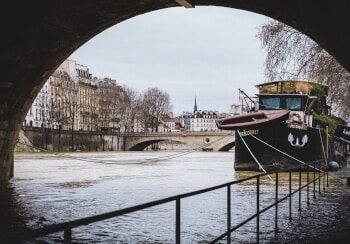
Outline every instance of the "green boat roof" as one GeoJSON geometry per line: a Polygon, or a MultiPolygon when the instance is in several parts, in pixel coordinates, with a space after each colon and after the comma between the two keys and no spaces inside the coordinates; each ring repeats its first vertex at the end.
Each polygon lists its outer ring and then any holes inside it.
{"type": "Polygon", "coordinates": [[[280,81],[275,81],[263,83],[259,84],[255,86],[259,90],[259,94],[292,94],[297,92],[301,94],[309,94],[313,87],[320,86],[324,88],[325,90],[325,94],[328,95],[329,90],[327,85],[322,84],[320,83],[301,80],[278,80],[280,81]]]}

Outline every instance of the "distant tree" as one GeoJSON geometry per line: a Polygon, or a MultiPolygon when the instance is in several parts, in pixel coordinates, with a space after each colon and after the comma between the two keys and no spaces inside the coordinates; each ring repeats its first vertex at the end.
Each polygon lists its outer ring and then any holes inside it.
{"type": "Polygon", "coordinates": [[[60,136],[62,127],[66,126],[70,127],[71,133],[71,150],[74,151],[74,129],[79,127],[76,124],[82,105],[79,101],[79,85],[77,81],[73,78],[66,72],[62,71],[55,71],[52,77],[53,79],[49,82],[52,86],[51,91],[50,106],[49,110],[50,122],[54,128],[55,127],[58,126],[59,132],[59,146],[58,150],[60,151],[60,136]]]}
{"type": "MultiPolygon", "coordinates": [[[[140,104],[140,98],[138,92],[127,86],[124,86],[121,93],[120,94],[119,98],[120,108],[119,112],[120,120],[120,128],[119,132],[123,131],[124,138],[123,143],[124,141],[124,151],[126,147],[127,139],[128,135],[134,133],[135,126],[135,122],[137,122],[140,109],[139,110],[140,104]]],[[[119,146],[119,136],[118,138],[118,148],[119,146]]]]}
{"type": "Polygon", "coordinates": [[[112,88],[112,92],[110,93],[111,97],[110,100],[110,119],[112,124],[111,131],[113,132],[112,135],[111,146],[111,150],[113,150],[114,136],[115,132],[117,131],[118,138],[117,147],[118,149],[119,147],[119,142],[120,128],[119,123],[120,125],[120,110],[121,106],[120,101],[120,97],[123,91],[121,87],[119,86],[117,86],[112,88]]]}
{"type": "Polygon", "coordinates": [[[70,124],[71,136],[71,151],[74,151],[74,133],[76,122],[77,116],[79,115],[81,107],[78,98],[78,89],[69,89],[71,90],[66,90],[63,94],[63,102],[64,110],[66,113],[66,121],[70,124]]]}
{"type": "Polygon", "coordinates": [[[158,132],[158,126],[160,121],[163,114],[167,114],[171,109],[170,96],[168,93],[161,90],[157,88],[147,88],[142,95],[141,105],[142,113],[144,117],[146,123],[146,127],[150,127],[152,132],[154,131],[158,132]]]}
{"type": "Polygon", "coordinates": [[[56,93],[52,93],[51,95],[51,99],[49,105],[49,112],[48,110],[49,116],[49,128],[58,129],[58,151],[60,151],[61,141],[61,131],[63,123],[66,121],[66,118],[63,111],[62,104],[62,100],[61,95],[56,93]]]}
{"type": "Polygon", "coordinates": [[[125,115],[124,117],[126,126],[125,129],[126,132],[131,133],[135,132],[135,123],[139,121],[140,117],[140,97],[139,93],[132,89],[128,87],[124,87],[124,94],[125,110],[125,115]]]}
{"type": "Polygon", "coordinates": [[[274,20],[268,22],[261,27],[257,36],[262,41],[262,47],[267,50],[267,54],[265,62],[265,75],[268,80],[285,79],[297,79],[304,78],[320,82],[329,86],[330,92],[329,101],[334,113],[341,117],[350,119],[350,103],[347,102],[350,95],[350,73],[344,68],[328,53],[320,46],[308,37],[294,29],[280,22],[274,20]]]}

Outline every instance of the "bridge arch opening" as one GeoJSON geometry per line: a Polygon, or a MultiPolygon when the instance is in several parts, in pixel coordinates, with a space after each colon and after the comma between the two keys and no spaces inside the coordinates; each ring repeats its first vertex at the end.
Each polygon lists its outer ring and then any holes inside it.
{"type": "MultiPolygon", "coordinates": [[[[135,144],[131,145],[127,148],[125,149],[128,151],[143,151],[147,149],[148,148],[150,148],[150,150],[168,150],[172,148],[174,143],[181,144],[187,144],[178,140],[160,139],[156,139],[146,140],[148,139],[144,140],[135,144]],[[164,148],[164,149],[162,148],[163,146],[164,148]],[[153,148],[151,147],[154,146],[153,148]]],[[[190,145],[188,145],[188,148],[190,148],[190,145]]],[[[182,150],[180,147],[176,147],[179,148],[182,150]]]]}
{"type": "Polygon", "coordinates": [[[150,140],[148,141],[144,141],[133,146],[128,149],[128,151],[143,151],[148,147],[152,145],[155,145],[160,142],[164,140],[150,140]]]}
{"type": "MultiPolygon", "coordinates": [[[[23,119],[33,100],[43,84],[56,68],[71,54],[84,43],[99,33],[114,25],[134,16],[160,9],[179,6],[177,2],[172,0],[156,1],[130,1],[126,2],[114,1],[85,1],[83,5],[73,4],[69,1],[26,2],[14,0],[8,3],[0,22],[2,26],[4,46],[1,57],[3,72],[0,84],[0,180],[7,181],[13,174],[13,151],[23,119]]],[[[213,5],[246,10],[272,17],[292,26],[311,37],[337,59],[346,69],[350,71],[350,49],[349,45],[350,37],[343,34],[343,30],[347,28],[349,7],[344,3],[336,3],[321,2],[316,5],[314,3],[300,0],[283,2],[272,0],[268,2],[255,0],[248,1],[204,0],[197,0],[195,6],[206,5],[213,5]]]]}

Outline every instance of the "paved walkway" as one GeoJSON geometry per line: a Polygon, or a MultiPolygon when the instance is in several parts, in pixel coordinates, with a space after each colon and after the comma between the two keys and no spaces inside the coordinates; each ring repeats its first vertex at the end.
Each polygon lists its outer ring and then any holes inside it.
{"type": "Polygon", "coordinates": [[[350,186],[347,186],[347,177],[350,177],[350,165],[336,172],[329,172],[329,185],[321,195],[317,193],[316,199],[311,201],[310,205],[286,223],[281,224],[279,231],[273,240],[261,241],[264,243],[323,243],[331,244],[350,243],[350,186]]]}

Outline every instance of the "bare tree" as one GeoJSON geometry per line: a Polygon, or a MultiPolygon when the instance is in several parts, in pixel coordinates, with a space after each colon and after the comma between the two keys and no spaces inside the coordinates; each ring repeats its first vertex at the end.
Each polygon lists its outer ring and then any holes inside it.
{"type": "Polygon", "coordinates": [[[109,105],[109,119],[111,123],[112,140],[111,143],[111,150],[113,150],[114,135],[116,131],[117,133],[117,147],[119,151],[120,133],[120,127],[121,121],[125,113],[124,114],[125,108],[125,104],[124,102],[125,98],[125,93],[124,89],[120,86],[112,86],[114,87],[109,87],[108,97],[109,105]]]}
{"type": "Polygon", "coordinates": [[[52,93],[50,102],[49,107],[49,127],[54,129],[58,129],[58,151],[60,151],[61,141],[61,131],[63,123],[66,121],[66,117],[64,116],[64,112],[63,112],[61,95],[56,93],[52,93]]]}
{"type": "Polygon", "coordinates": [[[139,114],[140,100],[139,95],[136,91],[129,87],[126,86],[125,85],[119,95],[119,117],[118,144],[118,149],[119,147],[120,133],[123,132],[124,138],[123,142],[124,144],[124,149],[125,151],[127,140],[127,138],[129,134],[134,133],[135,127],[135,122],[136,124],[139,120],[139,114]]]}
{"type": "Polygon", "coordinates": [[[71,150],[74,151],[74,131],[78,126],[76,121],[79,116],[80,109],[82,105],[79,101],[79,86],[78,82],[74,79],[65,71],[60,70],[53,73],[53,80],[50,81],[52,86],[51,91],[50,105],[49,112],[50,121],[53,127],[58,127],[59,131],[59,138],[58,149],[60,152],[60,145],[61,129],[64,127],[70,127],[71,131],[71,150]]]}
{"type": "Polygon", "coordinates": [[[78,122],[76,120],[81,108],[80,105],[78,98],[78,89],[72,89],[67,91],[63,94],[64,102],[63,107],[64,105],[64,110],[66,113],[67,123],[68,121],[70,125],[71,135],[71,151],[74,151],[74,131],[77,127],[76,123],[78,122]]]}
{"type": "Polygon", "coordinates": [[[262,41],[262,47],[267,50],[267,56],[265,62],[265,75],[269,80],[282,79],[307,79],[319,82],[328,85],[330,89],[329,101],[334,113],[343,118],[350,118],[350,103],[347,101],[350,95],[350,73],[345,69],[328,53],[319,45],[305,35],[290,27],[278,21],[273,20],[268,22],[261,27],[257,36],[262,41]]]}
{"type": "Polygon", "coordinates": [[[124,95],[123,99],[124,109],[125,132],[128,133],[133,133],[135,129],[135,122],[136,124],[139,119],[140,103],[140,97],[138,93],[134,90],[130,88],[125,86],[124,89],[124,95]]]}
{"type": "Polygon", "coordinates": [[[167,114],[171,109],[170,96],[168,93],[161,90],[157,88],[148,88],[142,95],[142,109],[144,117],[146,122],[146,126],[150,127],[152,132],[154,131],[158,132],[158,126],[160,121],[163,114],[167,114]]]}

